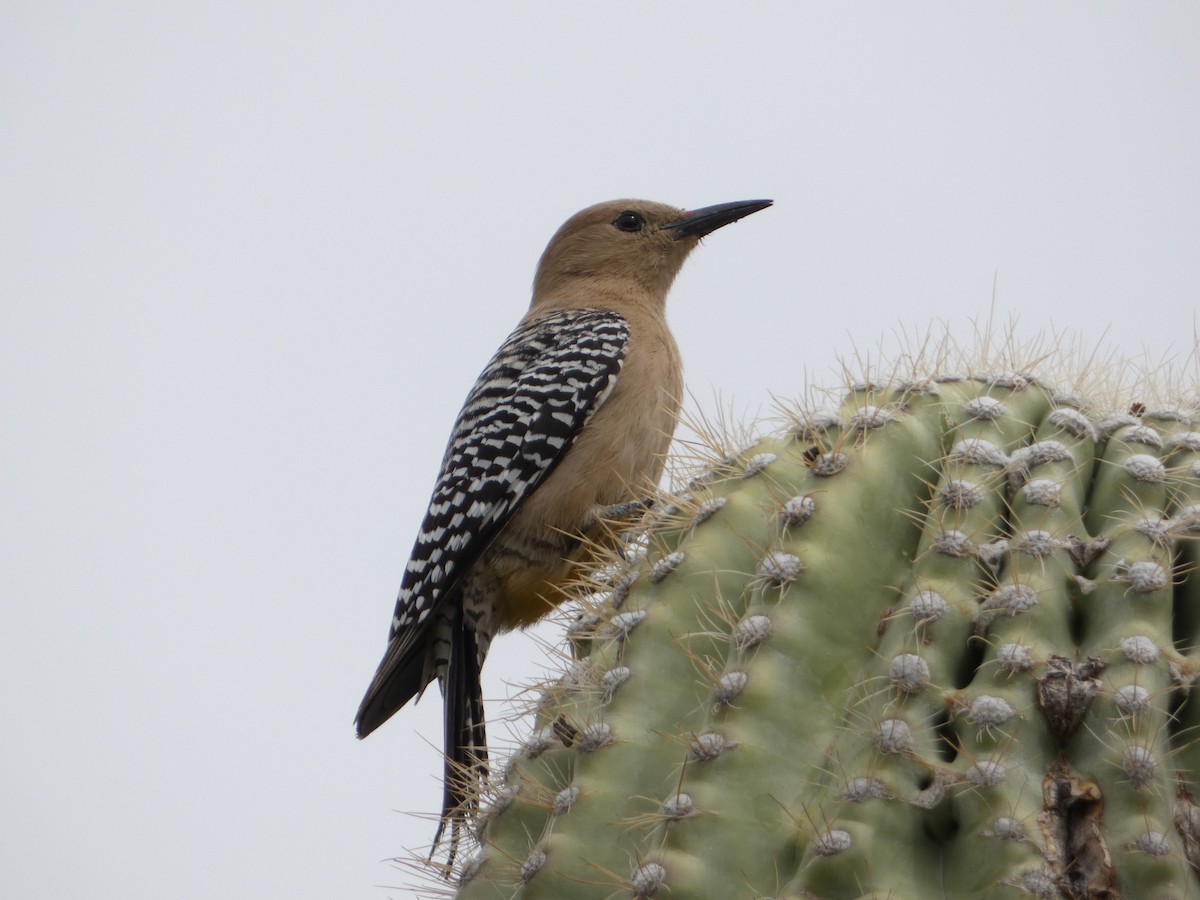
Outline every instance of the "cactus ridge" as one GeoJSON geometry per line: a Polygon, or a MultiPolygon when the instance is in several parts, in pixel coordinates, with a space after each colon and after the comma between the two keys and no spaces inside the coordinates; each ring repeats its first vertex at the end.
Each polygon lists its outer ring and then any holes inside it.
{"type": "Polygon", "coordinates": [[[1200,898],[1199,703],[1190,693],[1200,636],[1200,411],[1187,403],[1102,415],[1072,392],[1056,391],[1024,371],[854,384],[837,407],[791,413],[784,430],[726,455],[624,529],[624,552],[585,576],[570,636],[576,660],[540,693],[531,737],[514,751],[473,825],[477,849],[455,875],[462,898],[758,898],[1091,897],[1200,898]]]}

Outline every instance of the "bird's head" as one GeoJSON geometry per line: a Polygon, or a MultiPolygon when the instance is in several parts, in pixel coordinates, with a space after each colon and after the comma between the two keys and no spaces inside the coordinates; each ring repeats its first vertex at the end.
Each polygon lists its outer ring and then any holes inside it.
{"type": "Polygon", "coordinates": [[[567,220],[550,241],[541,258],[534,281],[534,305],[565,294],[601,297],[610,291],[625,293],[634,288],[661,302],[689,253],[706,234],[771,205],[771,200],[738,201],[688,211],[651,201],[625,199],[606,202],[584,209],[567,220]]]}

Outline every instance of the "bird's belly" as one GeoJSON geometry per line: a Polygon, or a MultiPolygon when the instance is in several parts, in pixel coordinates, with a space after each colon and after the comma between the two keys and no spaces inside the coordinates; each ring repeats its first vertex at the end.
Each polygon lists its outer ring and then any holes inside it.
{"type": "Polygon", "coordinates": [[[496,611],[494,618],[497,631],[507,631],[528,626],[542,618],[569,597],[564,582],[569,582],[572,565],[571,558],[573,549],[578,546],[578,541],[565,541],[561,548],[530,547],[502,536],[488,553],[483,562],[499,589],[500,607],[496,611]]]}

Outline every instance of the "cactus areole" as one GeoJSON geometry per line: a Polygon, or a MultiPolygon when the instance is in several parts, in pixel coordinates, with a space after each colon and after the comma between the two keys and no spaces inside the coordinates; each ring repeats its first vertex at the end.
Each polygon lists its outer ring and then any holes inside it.
{"type": "Polygon", "coordinates": [[[1194,400],[1171,406],[1124,402],[1117,413],[1020,372],[1006,374],[853,385],[838,409],[796,412],[786,429],[718,462],[628,530],[624,554],[590,578],[589,594],[570,633],[578,659],[541,695],[532,734],[486,791],[473,824],[476,846],[452,875],[461,898],[881,898],[1200,898],[1200,703],[1192,694],[1200,620],[1200,414],[1194,400]]]}

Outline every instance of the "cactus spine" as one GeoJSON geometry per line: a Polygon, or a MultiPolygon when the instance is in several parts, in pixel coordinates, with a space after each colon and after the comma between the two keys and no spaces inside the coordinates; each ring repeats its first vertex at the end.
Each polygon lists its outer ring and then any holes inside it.
{"type": "Polygon", "coordinates": [[[533,734],[493,784],[476,823],[480,849],[457,874],[461,898],[800,898],[1053,897],[1200,898],[1199,701],[1189,693],[1200,635],[1200,433],[1194,404],[1101,416],[1074,394],[1056,392],[1026,374],[854,385],[837,411],[797,413],[786,430],[722,461],[648,514],[621,559],[593,575],[592,592],[571,632],[579,658],[541,696],[533,734]]]}

